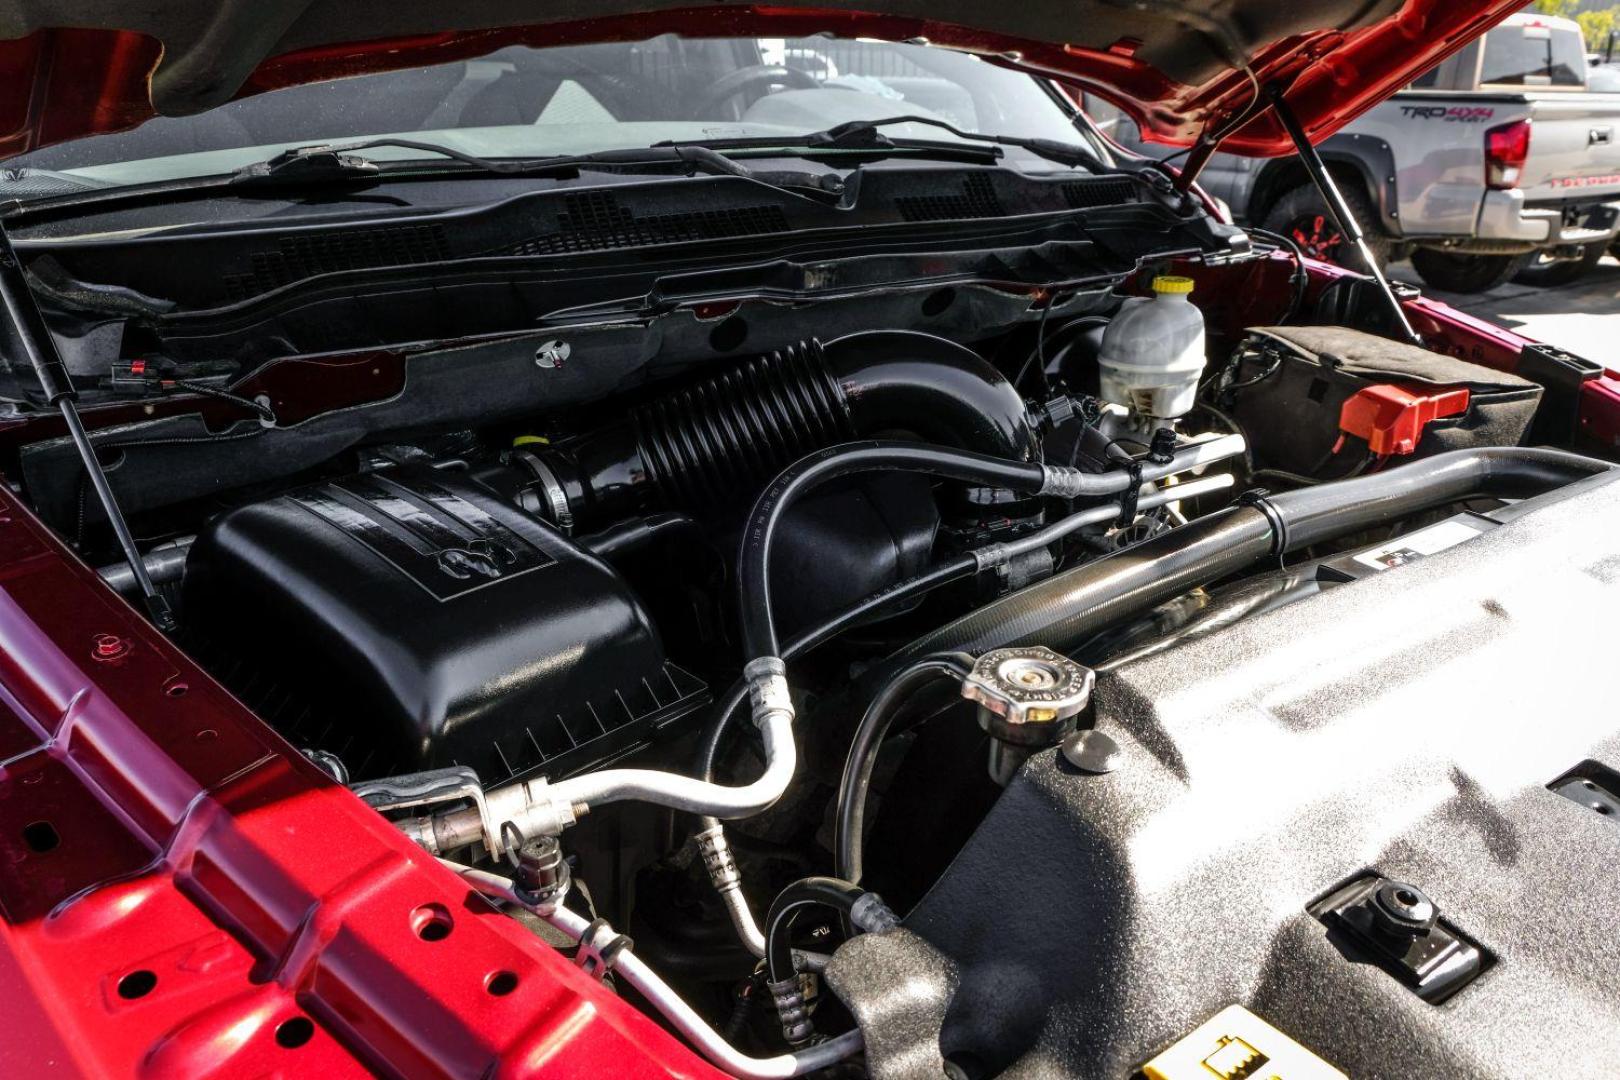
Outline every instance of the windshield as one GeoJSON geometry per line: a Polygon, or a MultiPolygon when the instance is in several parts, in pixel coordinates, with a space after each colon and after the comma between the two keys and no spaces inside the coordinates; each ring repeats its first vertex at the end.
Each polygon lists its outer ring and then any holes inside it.
{"type": "MultiPolygon", "coordinates": [[[[134,130],[46,148],[14,159],[9,164],[71,173],[90,181],[122,185],[227,173],[291,146],[400,134],[490,158],[565,155],[643,147],[658,141],[793,136],[851,121],[914,115],[942,119],[965,131],[1077,141],[1070,117],[1037,80],[963,54],[922,46],[832,39],[688,39],[666,36],[645,41],[550,48],[510,47],[477,59],[314,84],[248,97],[194,117],[154,119],[134,130]]],[[[891,136],[942,140],[951,136],[933,126],[901,125],[885,130],[891,136]]],[[[422,152],[383,147],[365,153],[376,159],[421,158],[422,152]]]]}
{"type": "Polygon", "coordinates": [[[1544,26],[1508,25],[1490,31],[1486,36],[1480,79],[1481,85],[1582,87],[1586,65],[1583,40],[1578,32],[1544,26]]]}

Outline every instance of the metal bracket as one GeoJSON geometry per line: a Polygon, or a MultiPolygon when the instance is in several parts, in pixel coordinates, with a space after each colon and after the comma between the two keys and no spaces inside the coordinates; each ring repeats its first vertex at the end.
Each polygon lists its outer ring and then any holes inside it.
{"type": "Polygon", "coordinates": [[[483,828],[485,845],[492,858],[499,859],[503,856],[503,846],[499,831],[491,815],[482,785],[473,769],[462,765],[353,783],[349,789],[373,808],[381,811],[433,805],[470,799],[477,808],[483,828]]]}

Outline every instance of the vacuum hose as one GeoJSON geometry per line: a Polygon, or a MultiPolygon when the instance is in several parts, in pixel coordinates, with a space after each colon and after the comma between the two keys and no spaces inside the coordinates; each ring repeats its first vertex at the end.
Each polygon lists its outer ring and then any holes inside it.
{"type": "Polygon", "coordinates": [[[651,508],[712,509],[750,496],[785,465],[812,451],[861,436],[900,431],[939,445],[1026,463],[1038,459],[1038,440],[1019,393],[997,370],[965,346],[920,332],[882,331],[853,334],[824,344],[812,339],[750,360],[719,374],[633,407],[625,418],[560,447],[523,447],[512,458],[541,492],[534,504],[559,524],[616,519],[651,508]]]}

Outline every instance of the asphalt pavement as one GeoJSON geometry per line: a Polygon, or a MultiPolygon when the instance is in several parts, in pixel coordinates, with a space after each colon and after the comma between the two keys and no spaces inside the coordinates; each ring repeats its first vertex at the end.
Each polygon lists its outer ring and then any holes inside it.
{"type": "Polygon", "coordinates": [[[1425,293],[1464,311],[1530,337],[1602,363],[1611,368],[1620,368],[1620,262],[1606,256],[1598,266],[1575,283],[1556,288],[1541,288],[1510,283],[1484,294],[1466,295],[1448,293],[1425,286],[1407,262],[1391,266],[1391,277],[1418,285],[1425,293]]]}

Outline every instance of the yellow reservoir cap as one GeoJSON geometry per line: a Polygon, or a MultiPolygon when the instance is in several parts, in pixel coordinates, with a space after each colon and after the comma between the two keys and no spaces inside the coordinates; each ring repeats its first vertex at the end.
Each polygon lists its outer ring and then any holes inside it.
{"type": "Polygon", "coordinates": [[[1241,1005],[1231,1005],[1189,1033],[1143,1066],[1142,1071],[1147,1080],[1348,1080],[1348,1076],[1241,1005]]]}
{"type": "Polygon", "coordinates": [[[1162,275],[1154,277],[1151,287],[1154,292],[1160,294],[1190,294],[1194,289],[1194,282],[1192,278],[1181,276],[1162,275]]]}

